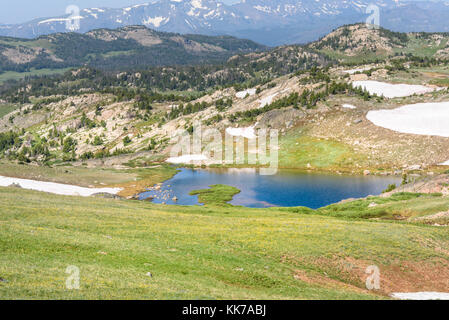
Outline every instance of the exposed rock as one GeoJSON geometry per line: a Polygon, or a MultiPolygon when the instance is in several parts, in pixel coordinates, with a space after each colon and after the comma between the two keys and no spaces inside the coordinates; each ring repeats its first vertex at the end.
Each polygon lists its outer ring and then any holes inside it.
{"type": "MultiPolygon", "coordinates": [[[[432,176],[426,176],[422,177],[420,176],[416,177],[416,180],[409,183],[405,185],[400,186],[396,189],[391,192],[386,193],[381,196],[389,196],[394,193],[403,192],[420,193],[424,193],[428,194],[433,193],[440,193],[444,195],[449,195],[449,174],[442,174],[444,175],[432,176]]],[[[408,175],[409,179],[415,175],[408,175]]]]}
{"type": "Polygon", "coordinates": [[[13,184],[9,185],[9,187],[18,188],[23,188],[19,185],[21,184],[15,183],[11,183],[13,184]]]}
{"type": "Polygon", "coordinates": [[[355,74],[350,76],[351,81],[361,81],[368,80],[368,75],[364,74],[355,74]]]}
{"type": "Polygon", "coordinates": [[[267,127],[276,128],[281,128],[285,127],[290,128],[292,127],[294,123],[292,119],[298,120],[305,117],[305,111],[292,108],[288,108],[280,111],[280,109],[272,110],[264,114],[260,117],[258,127],[263,128],[269,128],[267,127]]]}
{"type": "Polygon", "coordinates": [[[366,177],[367,176],[371,174],[370,170],[364,170],[363,173],[366,177]]]}
{"type": "Polygon", "coordinates": [[[93,194],[92,197],[100,198],[111,199],[119,199],[117,200],[123,199],[122,197],[115,194],[107,193],[95,193],[97,194],[93,194]]]}
{"type": "Polygon", "coordinates": [[[342,200],[341,201],[336,204],[343,204],[352,202],[357,200],[359,199],[353,198],[350,198],[342,200]]]}
{"type": "Polygon", "coordinates": [[[430,221],[445,218],[449,218],[449,211],[444,211],[446,212],[440,212],[436,214],[425,216],[419,217],[414,219],[414,220],[419,221],[430,221]]]}

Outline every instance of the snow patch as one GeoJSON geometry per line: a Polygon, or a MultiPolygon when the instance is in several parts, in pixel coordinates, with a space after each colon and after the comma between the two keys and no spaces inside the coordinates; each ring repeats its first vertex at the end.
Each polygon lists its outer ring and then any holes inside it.
{"type": "Polygon", "coordinates": [[[403,300],[449,300],[449,293],[433,292],[417,292],[413,293],[393,293],[390,295],[391,297],[403,300]]]}
{"type": "Polygon", "coordinates": [[[414,94],[422,94],[432,92],[436,90],[436,88],[432,88],[420,85],[397,84],[393,84],[376,81],[355,81],[352,83],[354,87],[360,87],[366,90],[371,94],[375,94],[379,96],[383,96],[387,98],[405,97],[410,96],[414,94]]]}
{"type": "Polygon", "coordinates": [[[357,107],[353,105],[349,104],[343,104],[342,107],[348,109],[357,109],[357,107]]]}
{"type": "Polygon", "coordinates": [[[159,16],[152,18],[153,17],[148,17],[148,18],[143,20],[143,24],[147,25],[151,24],[155,27],[158,27],[162,25],[160,24],[164,24],[168,22],[169,18],[164,17],[160,16],[159,16]]]}
{"type": "Polygon", "coordinates": [[[84,17],[82,16],[73,16],[75,17],[63,18],[53,18],[45,20],[38,22],[38,25],[43,24],[54,22],[62,22],[71,21],[79,19],[84,19],[84,17]]]}
{"type": "Polygon", "coordinates": [[[226,133],[232,136],[243,137],[249,139],[256,139],[257,137],[255,133],[254,126],[250,127],[244,128],[228,128],[226,129],[226,133]]]}
{"type": "Polygon", "coordinates": [[[241,91],[236,93],[236,97],[242,99],[246,97],[246,95],[250,95],[251,96],[256,94],[256,89],[246,89],[248,90],[241,91]]]}
{"type": "Polygon", "coordinates": [[[275,97],[279,94],[277,93],[270,95],[260,100],[260,104],[259,108],[262,108],[266,106],[267,105],[271,104],[274,98],[275,97]]]}
{"type": "Polygon", "coordinates": [[[121,188],[86,188],[72,185],[38,181],[25,179],[13,178],[0,176],[0,186],[5,187],[9,186],[13,184],[19,184],[21,188],[45,192],[61,195],[78,196],[88,197],[98,193],[103,193],[116,194],[122,190],[121,188]]]}
{"type": "Polygon", "coordinates": [[[410,105],[406,105],[392,110],[381,110],[369,111],[366,117],[370,121],[377,126],[392,130],[396,132],[423,135],[431,135],[436,136],[449,137],[449,102],[440,102],[438,103],[422,103],[410,105]]]}
{"type": "Polygon", "coordinates": [[[166,162],[174,164],[187,164],[191,162],[198,161],[207,161],[208,159],[207,157],[201,154],[196,154],[198,155],[185,155],[178,157],[172,157],[166,160],[166,162]]]}
{"type": "Polygon", "coordinates": [[[253,6],[254,9],[267,13],[271,13],[272,11],[271,7],[267,6],[263,6],[257,5],[258,6],[253,6]]]}
{"type": "Polygon", "coordinates": [[[191,4],[194,8],[201,9],[207,9],[207,7],[203,7],[202,2],[201,0],[192,0],[191,3],[191,4]]]}

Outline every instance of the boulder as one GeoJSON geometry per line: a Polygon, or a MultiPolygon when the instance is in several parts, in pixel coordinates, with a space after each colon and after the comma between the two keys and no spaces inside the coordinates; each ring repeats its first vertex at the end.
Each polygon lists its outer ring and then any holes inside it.
{"type": "Polygon", "coordinates": [[[15,183],[11,183],[13,184],[9,185],[9,187],[18,188],[23,188],[19,185],[21,184],[15,183]]]}
{"type": "Polygon", "coordinates": [[[100,198],[111,199],[123,199],[123,198],[117,195],[109,193],[95,193],[97,194],[92,194],[92,197],[100,198]]]}

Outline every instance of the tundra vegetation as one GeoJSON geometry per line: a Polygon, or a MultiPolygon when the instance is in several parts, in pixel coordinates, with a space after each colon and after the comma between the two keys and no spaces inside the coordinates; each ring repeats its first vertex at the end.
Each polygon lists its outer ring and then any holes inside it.
{"type": "Polygon", "coordinates": [[[120,199],[86,198],[59,196],[15,188],[0,187],[0,298],[132,299],[386,299],[392,292],[446,291],[449,286],[448,243],[449,178],[442,163],[449,160],[449,137],[400,133],[377,126],[365,118],[368,111],[395,108],[414,103],[449,101],[448,34],[402,33],[369,29],[362,24],[341,27],[322,39],[304,46],[297,45],[268,48],[243,40],[225,37],[186,37],[183,45],[173,52],[179,61],[166,53],[176,46],[167,34],[144,31],[140,43],[121,37],[131,29],[116,31],[121,35],[115,42],[102,41],[105,30],[93,31],[86,35],[53,35],[36,40],[0,39],[1,63],[0,110],[0,175],[92,187],[121,187],[120,199]],[[193,192],[204,206],[189,207],[158,205],[147,202],[125,200],[175,175],[176,168],[165,163],[180,132],[191,132],[198,121],[206,129],[216,129],[223,135],[228,128],[266,128],[280,130],[279,167],[313,172],[331,172],[336,174],[395,175],[404,179],[401,186],[389,186],[381,196],[345,201],[315,210],[301,207],[291,208],[249,209],[228,204],[240,190],[222,184],[193,192]],[[426,85],[436,91],[389,99],[353,85],[354,80],[426,85]],[[366,267],[377,265],[381,271],[381,290],[366,290],[366,267]],[[65,285],[67,266],[77,266],[80,270],[80,290],[66,290],[65,285]],[[6,53],[37,46],[45,51],[28,61],[14,59],[6,53]],[[147,42],[156,38],[167,45],[150,46],[147,42]],[[193,52],[187,44],[193,41],[203,50],[193,52]],[[71,53],[78,43],[81,47],[76,56],[71,53]],[[44,74],[46,70],[59,70],[56,74],[44,74]]]}

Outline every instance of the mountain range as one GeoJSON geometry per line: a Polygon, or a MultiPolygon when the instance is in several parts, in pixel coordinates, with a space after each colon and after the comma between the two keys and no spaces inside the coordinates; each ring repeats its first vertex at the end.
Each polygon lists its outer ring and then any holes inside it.
{"type": "MultiPolygon", "coordinates": [[[[408,32],[415,31],[440,32],[449,31],[449,27],[446,22],[449,18],[449,3],[444,1],[365,0],[244,0],[231,6],[218,1],[208,0],[155,0],[144,4],[123,8],[96,8],[82,9],[78,16],[80,23],[78,32],[82,33],[101,28],[113,29],[133,25],[142,25],[160,31],[188,34],[221,35],[229,35],[241,38],[246,38],[270,46],[295,43],[305,43],[315,40],[342,25],[365,21],[370,14],[366,9],[371,5],[376,5],[379,9],[381,26],[394,31],[408,32]]],[[[0,25],[0,35],[5,36],[25,38],[33,38],[43,35],[67,31],[66,22],[71,19],[69,14],[57,17],[40,18],[26,23],[13,25],[0,25]]]]}
{"type": "Polygon", "coordinates": [[[10,71],[21,72],[27,72],[33,69],[51,68],[56,69],[86,65],[98,67],[104,69],[129,69],[153,66],[176,65],[215,63],[222,63],[232,56],[237,54],[257,51],[266,49],[266,47],[249,40],[226,36],[184,35],[157,31],[141,26],[127,26],[116,29],[95,29],[84,34],[72,33],[59,33],[41,36],[36,39],[27,39],[7,37],[0,37],[0,72],[10,71]]]}

